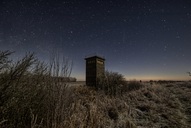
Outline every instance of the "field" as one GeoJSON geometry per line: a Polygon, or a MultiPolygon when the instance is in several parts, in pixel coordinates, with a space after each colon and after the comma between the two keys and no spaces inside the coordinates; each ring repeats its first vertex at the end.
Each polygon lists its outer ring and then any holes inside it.
{"type": "Polygon", "coordinates": [[[191,81],[179,81],[175,82],[171,81],[145,82],[132,81],[126,82],[121,74],[110,72],[106,72],[104,77],[100,79],[99,84],[95,87],[90,87],[84,86],[85,82],[60,82],[60,76],[67,78],[70,76],[70,63],[67,61],[60,66],[58,57],[54,58],[50,65],[46,65],[36,60],[33,54],[27,55],[22,59],[14,64],[8,57],[11,53],[7,51],[5,52],[0,52],[0,128],[24,128],[28,127],[33,128],[108,128],[189,128],[191,125],[191,81]]]}
{"type": "Polygon", "coordinates": [[[163,83],[143,83],[143,87],[137,90],[133,90],[125,93],[123,95],[119,95],[115,97],[109,97],[100,92],[96,92],[92,90],[85,87],[79,87],[75,88],[75,93],[77,90],[79,99],[75,101],[78,108],[72,108],[73,115],[73,122],[76,122],[70,127],[117,127],[124,128],[128,127],[151,128],[172,128],[170,127],[177,128],[189,128],[191,125],[191,98],[190,100],[191,94],[191,82],[165,82],[163,83]],[[77,118],[79,114],[81,118],[77,118]],[[89,117],[86,115],[89,114],[89,117]]]}
{"type": "Polygon", "coordinates": [[[55,119],[48,119],[46,120],[48,113],[42,113],[35,107],[39,107],[39,110],[43,109],[42,103],[48,105],[50,104],[42,99],[36,99],[35,102],[39,102],[32,108],[32,104],[25,102],[20,102],[20,104],[15,103],[14,106],[10,106],[9,110],[6,110],[5,106],[1,106],[1,113],[4,112],[1,116],[1,121],[0,123],[1,127],[13,127],[17,126],[22,127],[53,127],[57,128],[66,127],[73,128],[77,127],[82,128],[86,127],[95,128],[99,127],[118,128],[185,128],[189,128],[191,125],[191,82],[181,82],[161,83],[163,84],[155,83],[142,83],[142,87],[138,89],[130,90],[126,90],[126,92],[116,96],[111,96],[107,95],[102,91],[96,91],[95,89],[84,86],[84,82],[72,82],[67,85],[74,85],[68,87],[62,96],[63,96],[59,101],[55,101],[56,104],[55,109],[53,105],[52,108],[54,110],[44,110],[54,115],[55,119]],[[31,112],[28,115],[18,108],[18,106],[27,111],[28,106],[31,112]],[[14,117],[20,118],[21,123],[20,125],[14,117]],[[12,116],[7,116],[10,114],[12,116]],[[60,100],[64,100],[61,102],[60,100]],[[12,113],[5,113],[10,112],[12,113]]]}
{"type": "Polygon", "coordinates": [[[68,82],[67,84],[70,86],[81,86],[85,85],[85,81],[77,81],[75,82],[68,82]]]}

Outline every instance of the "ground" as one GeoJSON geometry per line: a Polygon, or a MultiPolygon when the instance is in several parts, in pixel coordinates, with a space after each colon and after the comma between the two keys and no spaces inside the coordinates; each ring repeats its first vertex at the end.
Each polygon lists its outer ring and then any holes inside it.
{"type": "MultiPolygon", "coordinates": [[[[95,127],[118,127],[123,128],[127,127],[150,128],[172,128],[170,127],[177,128],[189,128],[191,125],[191,99],[190,101],[191,93],[191,82],[170,82],[156,83],[143,83],[144,86],[142,88],[125,92],[121,95],[118,95],[114,97],[106,96],[100,92],[89,91],[89,89],[83,87],[77,89],[78,94],[78,98],[80,95],[80,102],[78,107],[85,107],[84,112],[93,112],[89,118],[93,120],[95,127]]],[[[81,111],[82,116],[83,111],[81,111]]],[[[86,117],[84,114],[84,118],[86,117]]]]}

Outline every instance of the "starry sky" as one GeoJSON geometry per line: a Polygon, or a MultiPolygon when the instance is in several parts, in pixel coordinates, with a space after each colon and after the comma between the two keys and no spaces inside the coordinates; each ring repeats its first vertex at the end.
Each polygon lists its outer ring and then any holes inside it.
{"type": "Polygon", "coordinates": [[[20,58],[28,52],[35,52],[37,57],[44,62],[48,61],[51,53],[55,50],[74,61],[72,76],[77,78],[79,80],[85,80],[85,62],[84,57],[92,55],[97,55],[104,56],[106,60],[106,70],[117,72],[124,75],[127,80],[135,79],[140,80],[164,80],[186,80],[191,79],[186,72],[191,70],[191,0],[29,0],[0,0],[0,50],[8,50],[15,51],[13,58],[15,59],[20,58]]]}

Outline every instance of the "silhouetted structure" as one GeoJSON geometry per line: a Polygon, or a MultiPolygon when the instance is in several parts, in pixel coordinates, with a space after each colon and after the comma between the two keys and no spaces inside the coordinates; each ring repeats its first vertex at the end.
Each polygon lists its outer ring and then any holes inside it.
{"type": "Polygon", "coordinates": [[[97,56],[93,56],[91,57],[85,58],[86,62],[86,85],[89,86],[96,86],[97,84],[97,80],[99,76],[104,74],[105,70],[105,61],[104,63],[105,59],[103,57],[97,56]]]}

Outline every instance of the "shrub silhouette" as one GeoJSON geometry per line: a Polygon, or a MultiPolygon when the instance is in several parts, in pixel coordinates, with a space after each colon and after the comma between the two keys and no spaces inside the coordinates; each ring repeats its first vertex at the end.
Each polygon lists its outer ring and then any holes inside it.
{"type": "Polygon", "coordinates": [[[122,86],[125,86],[127,84],[125,79],[123,75],[116,72],[112,72],[106,71],[105,74],[99,77],[98,78],[98,84],[96,88],[102,90],[104,90],[105,94],[112,95],[112,96],[116,96],[117,94],[121,94],[121,90],[122,86]]]}
{"type": "Polygon", "coordinates": [[[126,85],[128,86],[124,86],[123,90],[126,91],[133,91],[141,89],[141,88],[145,86],[141,83],[135,80],[131,81],[126,85]]]}
{"type": "Polygon", "coordinates": [[[50,127],[55,127],[60,124],[64,117],[63,113],[64,105],[64,101],[66,97],[67,84],[64,82],[60,83],[57,79],[53,79],[53,77],[69,77],[72,69],[72,64],[69,60],[65,59],[61,61],[59,56],[55,54],[50,64],[45,64],[41,62],[35,57],[33,53],[32,54],[28,54],[20,60],[15,63],[9,63],[12,62],[8,60],[8,56],[12,53],[5,50],[5,52],[0,52],[0,78],[1,76],[0,83],[0,123],[1,127],[35,127],[39,126],[50,127]]]}
{"type": "Polygon", "coordinates": [[[98,86],[97,84],[96,89],[100,90],[104,90],[105,94],[115,96],[118,94],[121,95],[126,92],[138,90],[143,87],[145,86],[141,83],[143,82],[139,82],[135,80],[129,82],[128,83],[125,79],[123,75],[116,72],[112,72],[106,71],[105,74],[99,77],[98,78],[98,86]]]}

